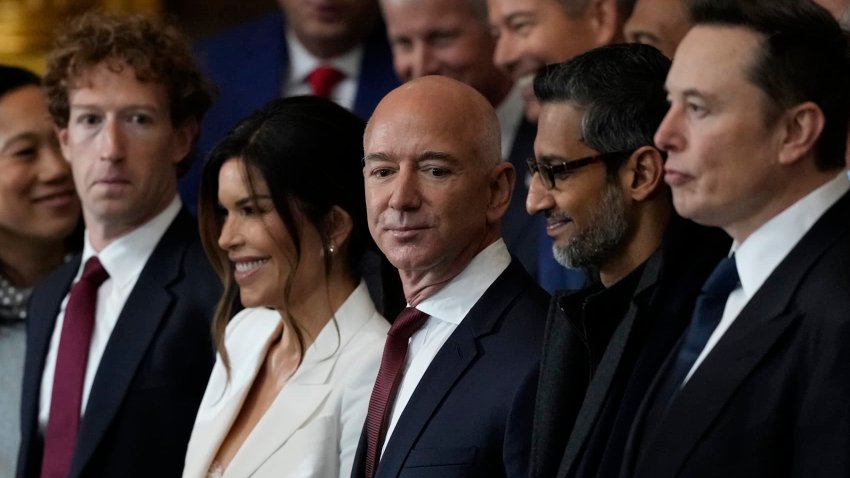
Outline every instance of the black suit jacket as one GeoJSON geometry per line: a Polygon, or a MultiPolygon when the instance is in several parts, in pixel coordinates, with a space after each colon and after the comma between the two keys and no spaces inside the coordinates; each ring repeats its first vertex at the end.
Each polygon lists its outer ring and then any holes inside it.
{"type": "MultiPolygon", "coordinates": [[[[539,356],[548,295],[539,287],[514,259],[510,265],[487,290],[436,355],[402,413],[376,470],[376,477],[440,477],[527,477],[527,460],[530,438],[530,417],[538,372],[539,356]]],[[[366,445],[364,432],[355,456],[352,477],[364,477],[366,445]]]]}
{"type": "Polygon", "coordinates": [[[845,195],[817,221],[762,285],[694,374],[654,423],[644,423],[648,413],[655,414],[654,394],[662,380],[657,377],[640,413],[641,419],[630,436],[623,476],[662,478],[667,477],[850,477],[850,292],[850,195],[845,195]]]}
{"type": "Polygon", "coordinates": [[[541,365],[541,376],[535,408],[530,477],[534,478],[584,476],[581,459],[598,462],[597,476],[615,476],[619,471],[622,453],[633,416],[656,372],[688,323],[688,310],[692,307],[703,283],[721,257],[728,252],[731,240],[721,229],[702,227],[674,215],[660,248],[645,262],[626,312],[622,317],[604,317],[612,322],[613,331],[607,344],[593,343],[599,350],[592,350],[581,321],[582,310],[591,315],[606,314],[605,305],[587,295],[586,291],[557,293],[550,307],[541,365]]]}
{"type": "MultiPolygon", "coordinates": [[[[93,382],[72,460],[69,477],[176,477],[181,475],[186,448],[195,417],[215,357],[209,329],[214,307],[221,294],[221,286],[202,251],[194,219],[183,209],[168,228],[148,260],[120,315],[108,342],[93,382]]],[[[17,471],[18,478],[39,476],[43,451],[43,438],[38,426],[40,386],[49,344],[61,303],[71,285],[80,263],[79,255],[60,269],[33,292],[28,313],[28,334],[23,389],[21,431],[22,439],[17,471]]]]}

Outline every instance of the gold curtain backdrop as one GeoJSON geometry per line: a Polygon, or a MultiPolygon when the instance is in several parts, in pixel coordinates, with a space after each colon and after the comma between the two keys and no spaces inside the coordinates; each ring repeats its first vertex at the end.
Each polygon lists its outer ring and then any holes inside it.
{"type": "Polygon", "coordinates": [[[162,11],[161,0],[0,0],[0,63],[26,67],[38,72],[43,72],[46,54],[51,44],[56,28],[73,16],[92,8],[101,8],[105,10],[120,12],[134,12],[160,15],[162,11]]]}

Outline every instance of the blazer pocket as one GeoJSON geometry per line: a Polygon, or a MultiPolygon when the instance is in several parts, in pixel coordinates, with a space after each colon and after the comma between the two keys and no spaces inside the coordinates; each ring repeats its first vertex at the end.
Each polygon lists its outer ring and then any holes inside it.
{"type": "Polygon", "coordinates": [[[404,465],[405,471],[404,476],[415,476],[408,473],[415,471],[427,471],[428,476],[439,476],[443,478],[457,476],[451,472],[454,470],[461,472],[474,462],[477,451],[477,447],[442,447],[438,448],[420,448],[411,450],[404,465]],[[436,475],[434,473],[440,473],[436,475]]]}

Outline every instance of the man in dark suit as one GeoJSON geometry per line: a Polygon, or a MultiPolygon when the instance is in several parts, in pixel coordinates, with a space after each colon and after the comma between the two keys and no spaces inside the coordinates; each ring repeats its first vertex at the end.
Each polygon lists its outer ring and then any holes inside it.
{"type": "Polygon", "coordinates": [[[239,121],[274,98],[315,93],[311,88],[309,77],[318,66],[331,66],[344,75],[327,90],[327,96],[364,119],[369,117],[380,99],[399,84],[393,70],[392,57],[376,0],[344,0],[328,3],[309,0],[278,0],[282,11],[239,26],[201,42],[195,51],[206,74],[218,88],[219,97],[205,118],[197,149],[199,159],[180,184],[181,195],[193,211],[196,202],[200,170],[205,156],[220,139],[239,121]]]}
{"type": "Polygon", "coordinates": [[[658,50],[647,45],[622,44],[598,48],[542,70],[535,80],[535,93],[541,104],[532,181],[528,197],[529,212],[545,215],[556,258],[565,267],[584,268],[596,281],[584,289],[556,293],[550,306],[534,418],[531,464],[531,477],[616,477],[631,422],[649,384],[688,321],[679,309],[692,307],[701,286],[713,266],[728,249],[728,237],[720,230],[698,226],[675,215],[669,189],[664,183],[664,156],[653,144],[653,134],[668,108],[663,84],[671,62],[658,50]]]}
{"type": "Polygon", "coordinates": [[[368,218],[373,238],[399,272],[409,308],[397,319],[389,333],[364,432],[356,454],[352,477],[458,476],[526,477],[530,415],[536,383],[545,308],[548,297],[508,253],[500,234],[499,222],[510,202],[514,178],[512,166],[499,158],[499,121],[487,100],[470,86],[442,76],[428,76],[411,81],[390,93],[378,106],[366,129],[364,170],[368,218]],[[410,316],[419,316],[416,326],[401,326],[410,316]],[[387,374],[391,369],[399,379],[394,388],[387,374]]]}
{"type": "Polygon", "coordinates": [[[203,254],[194,220],[182,207],[177,192],[178,168],[190,152],[200,121],[212,98],[196,66],[187,42],[176,30],[144,17],[128,18],[94,13],[76,19],[62,35],[48,65],[44,81],[63,153],[70,163],[83,210],[85,229],[84,251],[35,290],[30,303],[22,407],[22,438],[17,477],[122,477],[179,476],[192,426],[214,359],[209,323],[222,287],[203,254]]]}
{"type": "Polygon", "coordinates": [[[675,208],[682,216],[724,229],[734,240],[731,255],[720,263],[704,288],[682,341],[652,385],[628,443],[624,477],[834,477],[850,475],[850,310],[850,194],[850,183],[843,170],[850,95],[850,67],[846,57],[847,39],[830,13],[807,0],[699,0],[688,4],[694,25],[680,44],[666,82],[671,107],[655,136],[657,144],[669,152],[664,178],[672,188],[675,208]]]}

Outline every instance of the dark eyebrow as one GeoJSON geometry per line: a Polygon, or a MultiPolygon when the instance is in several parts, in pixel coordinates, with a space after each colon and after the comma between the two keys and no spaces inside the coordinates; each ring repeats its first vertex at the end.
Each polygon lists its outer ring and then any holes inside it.
{"type": "Polygon", "coordinates": [[[256,203],[262,200],[272,200],[271,195],[252,195],[238,200],[235,204],[236,207],[243,207],[247,205],[251,205],[256,203]]]}

